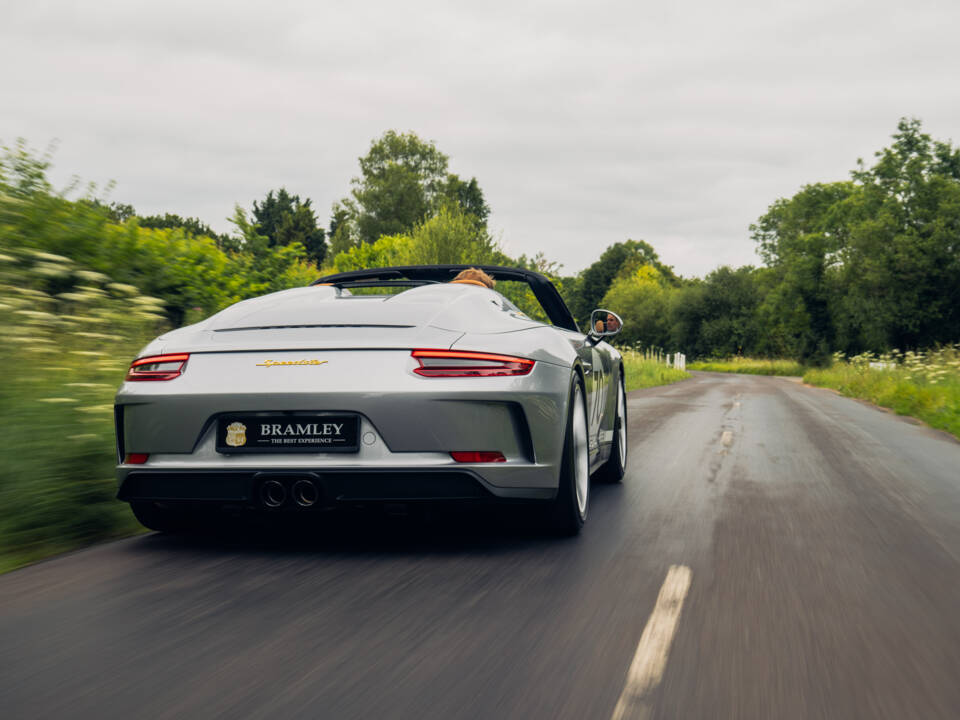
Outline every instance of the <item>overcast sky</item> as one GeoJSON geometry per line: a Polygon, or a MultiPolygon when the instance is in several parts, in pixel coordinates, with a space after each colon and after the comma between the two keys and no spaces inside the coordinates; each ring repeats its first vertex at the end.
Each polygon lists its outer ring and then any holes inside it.
{"type": "Polygon", "coordinates": [[[0,140],[9,143],[20,135],[39,149],[58,139],[54,178],[62,185],[73,174],[98,183],[117,181],[111,199],[132,204],[143,214],[170,212],[201,218],[222,231],[236,201],[246,206],[279,185],[312,199],[325,226],[332,202],[344,196],[372,139],[387,129],[410,130],[437,143],[461,177],[476,176],[493,210],[490,224],[510,254],[545,252],[572,273],[591,263],[607,245],[629,238],[648,240],[683,275],[702,275],[720,264],[758,263],[747,228],[771,202],[809,182],[845,179],[856,161],[887,144],[900,116],[917,116],[935,138],[960,142],[960,2],[812,0],[801,2],[473,2],[227,2],[56,2],[0,0],[0,140]]]}

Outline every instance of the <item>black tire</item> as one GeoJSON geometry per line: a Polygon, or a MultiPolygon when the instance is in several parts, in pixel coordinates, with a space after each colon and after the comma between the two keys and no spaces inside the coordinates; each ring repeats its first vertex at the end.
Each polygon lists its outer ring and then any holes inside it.
{"type": "Polygon", "coordinates": [[[138,521],[146,528],[165,533],[174,533],[188,530],[190,526],[187,513],[182,509],[166,507],[161,507],[152,502],[139,501],[130,503],[132,512],[138,521]]]}
{"type": "Polygon", "coordinates": [[[573,536],[578,535],[584,524],[589,508],[589,472],[586,485],[587,493],[584,509],[581,513],[576,488],[577,462],[574,435],[574,414],[577,410],[576,400],[579,396],[580,408],[586,421],[585,395],[582,382],[577,374],[571,378],[568,408],[568,413],[559,481],[558,493],[551,504],[549,515],[549,524],[552,531],[560,536],[573,536]]]}
{"type": "Polygon", "coordinates": [[[608,460],[597,472],[595,476],[598,480],[608,483],[620,483],[625,475],[628,443],[626,443],[627,411],[623,373],[621,372],[618,381],[617,402],[615,410],[614,429],[614,439],[611,449],[611,454],[608,460]]]}

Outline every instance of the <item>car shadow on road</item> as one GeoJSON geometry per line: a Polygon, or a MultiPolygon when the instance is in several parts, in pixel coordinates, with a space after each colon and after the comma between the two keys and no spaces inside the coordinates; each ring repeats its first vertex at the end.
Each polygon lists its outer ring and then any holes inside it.
{"type": "MultiPolygon", "coordinates": [[[[259,554],[265,553],[292,556],[308,554],[375,555],[423,555],[475,553],[486,554],[554,547],[559,543],[576,542],[577,538],[561,537],[552,532],[544,518],[543,506],[536,504],[482,505],[439,505],[426,503],[403,506],[373,506],[326,511],[281,513],[212,518],[195,530],[178,534],[150,533],[132,540],[129,548],[137,552],[259,554]]],[[[621,494],[623,487],[595,484],[592,490],[592,505],[597,506],[616,501],[612,496],[621,494]]],[[[584,532],[589,532],[589,517],[584,532]]]]}

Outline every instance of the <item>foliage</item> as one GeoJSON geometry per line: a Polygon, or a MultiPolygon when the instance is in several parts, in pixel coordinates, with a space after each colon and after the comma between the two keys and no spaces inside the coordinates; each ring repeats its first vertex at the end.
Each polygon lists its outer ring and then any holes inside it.
{"type": "Polygon", "coordinates": [[[574,316],[581,325],[586,324],[592,311],[600,306],[601,301],[610,289],[615,278],[624,272],[634,270],[643,265],[649,265],[655,268],[668,283],[676,283],[678,279],[671,268],[660,262],[659,257],[651,245],[643,241],[628,240],[608,247],[601,255],[599,259],[579,274],[577,278],[567,282],[567,299],[574,316]]]}
{"type": "MultiPolygon", "coordinates": [[[[358,245],[336,255],[332,262],[332,269],[337,272],[397,265],[445,264],[502,265],[528,268],[551,275],[558,267],[540,255],[530,260],[524,256],[517,260],[507,257],[483,225],[472,215],[455,206],[444,206],[433,216],[417,226],[408,234],[384,236],[374,242],[358,245]]],[[[534,319],[547,321],[543,310],[526,283],[500,281],[495,288],[509,299],[522,311],[534,319]]]]}
{"type": "Polygon", "coordinates": [[[635,350],[627,349],[621,351],[624,363],[625,377],[625,386],[627,392],[637,389],[648,387],[673,383],[691,377],[687,372],[669,367],[653,355],[635,350]]]}
{"type": "Polygon", "coordinates": [[[635,269],[626,268],[624,272],[614,280],[610,288],[600,301],[599,305],[616,313],[624,320],[623,329],[617,337],[617,342],[629,346],[638,345],[663,347],[669,343],[669,329],[666,310],[668,301],[668,293],[664,277],[658,269],[652,265],[643,265],[635,269]]]}
{"type": "Polygon", "coordinates": [[[775,322],[785,323],[780,332],[789,338],[792,353],[807,361],[824,362],[833,347],[835,333],[829,307],[830,286],[828,273],[839,261],[839,252],[846,230],[839,207],[855,189],[851,183],[809,184],[792,198],[775,202],[751,229],[761,255],[770,267],[774,268],[779,281],[777,291],[767,297],[766,317],[775,322]]]}
{"type": "Polygon", "coordinates": [[[302,201],[298,195],[290,195],[284,187],[275,193],[271,189],[262,202],[253,204],[253,214],[258,234],[267,237],[267,247],[285,247],[297,242],[305,248],[307,258],[319,266],[326,256],[325,230],[319,226],[309,198],[302,201]]]}
{"type": "Polygon", "coordinates": [[[798,377],[804,375],[805,367],[795,361],[784,359],[765,359],[745,357],[729,357],[724,359],[696,362],[688,364],[688,370],[774,376],[785,376],[798,377]]]}
{"type": "Polygon", "coordinates": [[[504,258],[496,243],[474,217],[452,207],[442,207],[437,214],[414,227],[410,234],[384,235],[374,242],[355,246],[334,256],[332,264],[336,272],[396,265],[439,264],[489,264],[504,258]]]}
{"type": "Polygon", "coordinates": [[[431,142],[423,140],[413,133],[399,133],[389,130],[372,143],[369,152],[359,159],[360,175],[352,180],[351,196],[334,205],[330,230],[332,250],[342,252],[357,244],[374,242],[381,237],[405,234],[434,215],[444,206],[453,206],[485,227],[489,211],[476,178],[465,182],[448,170],[449,158],[431,142]]]}
{"type": "Polygon", "coordinates": [[[486,202],[478,182],[475,177],[463,182],[456,174],[449,174],[442,195],[453,202],[448,203],[460,208],[465,213],[474,217],[478,223],[485,225],[490,213],[490,207],[486,202]]]}
{"type": "Polygon", "coordinates": [[[110,276],[114,281],[139,287],[146,294],[161,298],[168,318],[175,325],[198,319],[241,299],[292,286],[307,284],[317,273],[303,260],[304,248],[298,243],[272,249],[255,235],[244,216],[238,226],[237,251],[224,251],[211,238],[193,235],[183,228],[153,229],[141,227],[137,216],[116,224],[100,204],[84,199],[75,202],[53,191],[45,175],[49,159],[37,159],[21,144],[0,156],[0,245],[52,253],[69,258],[80,266],[110,276]]]}
{"type": "Polygon", "coordinates": [[[847,396],[865,399],[876,404],[893,409],[898,414],[916,417],[936,428],[944,430],[960,438],[960,343],[927,352],[906,352],[894,351],[877,356],[865,352],[846,361],[840,353],[829,368],[808,370],[804,377],[804,382],[834,389],[847,396]]]}
{"type": "Polygon", "coordinates": [[[0,570],[102,538],[135,532],[137,527],[126,507],[115,500],[112,406],[113,396],[128,363],[141,346],[164,327],[161,299],[140,294],[134,286],[112,282],[108,276],[86,269],[61,255],[0,244],[0,330],[4,336],[0,357],[6,376],[0,387],[0,429],[5,441],[0,447],[0,464],[4,469],[0,500],[0,570]]]}
{"type": "Polygon", "coordinates": [[[861,190],[847,205],[850,234],[846,245],[835,314],[842,341],[836,347],[849,353],[865,350],[879,351],[900,347],[926,347],[958,339],[960,330],[960,151],[921,132],[919,120],[901,120],[892,145],[876,153],[877,162],[871,169],[861,165],[853,175],[861,190]]]}
{"type": "MultiPolygon", "coordinates": [[[[181,228],[187,234],[197,237],[205,237],[213,239],[218,247],[226,249],[231,247],[231,240],[228,235],[216,233],[211,227],[199,219],[193,217],[183,218],[177,214],[166,213],[162,215],[137,216],[137,220],[140,227],[154,229],[172,229],[181,228]]],[[[132,206],[122,206],[130,211],[120,214],[114,211],[113,215],[118,222],[124,222],[135,215],[132,206]]],[[[110,206],[116,207],[115,203],[110,206]]]]}
{"type": "Polygon", "coordinates": [[[703,280],[688,281],[671,293],[669,307],[670,345],[696,357],[717,356],[731,356],[743,353],[745,348],[757,349],[762,343],[762,335],[756,315],[762,295],[757,271],[750,266],[734,269],[724,266],[712,272],[703,280]]]}
{"type": "Polygon", "coordinates": [[[926,347],[960,338],[960,151],[921,132],[919,120],[900,120],[891,146],[876,153],[877,162],[868,169],[861,161],[850,182],[808,185],[792,198],[777,200],[751,229],[761,254],[776,276],[759,315],[784,341],[784,351],[811,362],[826,363],[832,350],[879,352],[894,347],[926,347]]]}
{"type": "Polygon", "coordinates": [[[792,197],[776,200],[750,229],[765,267],[719,268],[702,279],[682,280],[667,274],[647,244],[623,243],[608,248],[599,260],[575,278],[568,279],[565,290],[581,324],[594,306],[604,305],[625,317],[624,341],[681,350],[696,359],[744,356],[797,358],[804,366],[826,366],[833,352],[882,352],[893,347],[925,348],[958,340],[960,331],[960,151],[923,133],[918,120],[901,120],[890,146],[878,152],[871,168],[860,162],[850,181],[808,184],[792,197]],[[661,271],[658,283],[633,272],[643,265],[661,271]]]}
{"type": "Polygon", "coordinates": [[[232,239],[228,235],[216,233],[209,225],[198,218],[192,217],[184,218],[177,214],[169,213],[146,216],[138,215],[134,207],[129,204],[114,202],[108,203],[96,197],[86,197],[78,201],[97,210],[111,221],[120,224],[136,219],[138,225],[143,228],[160,229],[181,229],[188,234],[200,237],[207,237],[214,240],[218,247],[225,249],[235,249],[232,239]]]}

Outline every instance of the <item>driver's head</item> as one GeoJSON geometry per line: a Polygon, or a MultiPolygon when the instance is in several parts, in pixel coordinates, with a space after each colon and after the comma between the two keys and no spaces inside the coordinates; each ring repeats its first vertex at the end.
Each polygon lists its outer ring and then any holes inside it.
{"type": "Polygon", "coordinates": [[[451,282],[458,283],[482,285],[488,288],[493,289],[495,285],[495,280],[490,276],[478,268],[469,268],[460,272],[451,282]]]}

